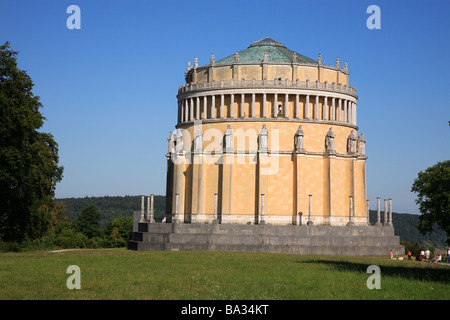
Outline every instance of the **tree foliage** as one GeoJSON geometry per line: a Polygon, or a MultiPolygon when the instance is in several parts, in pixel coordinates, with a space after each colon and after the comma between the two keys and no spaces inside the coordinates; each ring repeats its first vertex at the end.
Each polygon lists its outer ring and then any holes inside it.
{"type": "Polygon", "coordinates": [[[433,223],[438,225],[447,233],[447,243],[450,244],[450,160],[442,162],[439,162],[435,165],[426,169],[425,172],[419,172],[417,177],[413,183],[411,191],[417,193],[416,203],[419,205],[419,209],[422,214],[419,218],[418,228],[422,234],[433,232],[433,223]]]}
{"type": "Polygon", "coordinates": [[[95,205],[91,204],[84,208],[82,212],[79,215],[76,223],[78,231],[90,238],[101,235],[100,221],[101,221],[102,214],[95,205]]]}
{"type": "Polygon", "coordinates": [[[56,184],[62,179],[63,167],[58,165],[58,146],[51,134],[37,131],[42,127],[45,119],[39,110],[42,106],[38,97],[33,94],[32,89],[34,84],[26,72],[17,68],[17,51],[10,50],[10,46],[8,42],[0,46],[0,209],[0,238],[6,241],[20,241],[28,237],[32,237],[39,233],[34,230],[38,222],[42,224],[47,224],[50,218],[43,205],[51,206],[56,184]]]}

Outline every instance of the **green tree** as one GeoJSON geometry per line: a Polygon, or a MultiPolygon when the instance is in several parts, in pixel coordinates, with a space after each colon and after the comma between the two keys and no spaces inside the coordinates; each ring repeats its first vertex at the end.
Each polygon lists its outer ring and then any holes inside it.
{"type": "Polygon", "coordinates": [[[105,240],[105,244],[110,247],[123,247],[127,246],[128,241],[131,237],[131,234],[133,226],[133,217],[121,217],[119,218],[111,219],[106,225],[104,231],[105,240]]]}
{"type": "Polygon", "coordinates": [[[42,106],[38,97],[33,94],[32,89],[34,84],[26,72],[17,68],[17,51],[10,50],[10,44],[8,42],[0,46],[0,209],[0,238],[6,241],[19,241],[42,234],[42,230],[35,230],[38,220],[40,226],[48,225],[50,216],[42,210],[38,210],[44,205],[51,205],[56,184],[62,179],[63,167],[58,165],[58,146],[51,134],[37,131],[42,127],[45,119],[39,110],[42,106]]]}
{"type": "Polygon", "coordinates": [[[77,221],[77,227],[78,231],[90,238],[101,235],[100,223],[102,215],[101,211],[93,204],[89,204],[91,205],[86,206],[83,210],[79,215],[77,221]]]}
{"type": "Polygon", "coordinates": [[[425,172],[419,172],[417,177],[413,183],[411,191],[417,193],[416,203],[419,205],[419,209],[421,213],[417,227],[422,234],[433,232],[432,224],[438,224],[447,234],[447,242],[450,246],[450,160],[442,162],[439,162],[435,165],[426,169],[425,172]]]}

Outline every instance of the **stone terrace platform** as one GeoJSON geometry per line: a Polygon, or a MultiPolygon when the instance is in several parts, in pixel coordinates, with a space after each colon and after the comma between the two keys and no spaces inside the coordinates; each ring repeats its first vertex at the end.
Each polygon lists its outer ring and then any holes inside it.
{"type": "Polygon", "coordinates": [[[176,251],[236,251],[319,255],[370,256],[389,256],[390,250],[396,255],[404,255],[404,247],[399,244],[399,237],[394,235],[394,228],[390,226],[320,226],[306,225],[296,226],[266,225],[208,224],[160,223],[138,223],[137,231],[132,233],[132,239],[128,244],[128,249],[141,251],[145,250],[176,251]]]}

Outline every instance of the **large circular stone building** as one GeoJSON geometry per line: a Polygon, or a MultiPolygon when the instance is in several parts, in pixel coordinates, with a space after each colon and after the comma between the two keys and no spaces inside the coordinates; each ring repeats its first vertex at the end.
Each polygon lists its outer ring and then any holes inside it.
{"type": "Polygon", "coordinates": [[[341,64],[337,58],[334,66],[324,65],[320,53],[316,61],[287,48],[284,44],[268,38],[250,44],[248,48],[216,61],[213,54],[208,64],[200,66],[197,61],[189,64],[185,75],[186,83],[178,88],[178,116],[176,128],[169,136],[166,206],[167,218],[175,221],[193,223],[265,224],[274,225],[324,225],[339,226],[368,224],[368,210],[366,202],[366,160],[364,135],[357,132],[357,90],[349,84],[349,74],[347,63],[341,64]]]}

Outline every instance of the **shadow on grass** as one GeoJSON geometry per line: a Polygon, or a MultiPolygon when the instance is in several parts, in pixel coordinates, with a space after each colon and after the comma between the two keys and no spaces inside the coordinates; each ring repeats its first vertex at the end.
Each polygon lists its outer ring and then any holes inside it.
{"type": "MultiPolygon", "coordinates": [[[[430,268],[422,266],[392,266],[380,265],[381,276],[383,275],[408,279],[412,281],[437,282],[445,284],[450,283],[450,266],[448,269],[442,268],[430,268]]],[[[347,271],[361,273],[366,273],[370,264],[366,264],[344,261],[322,260],[308,260],[306,261],[297,261],[297,263],[305,263],[329,265],[339,271],[347,271]]]]}

